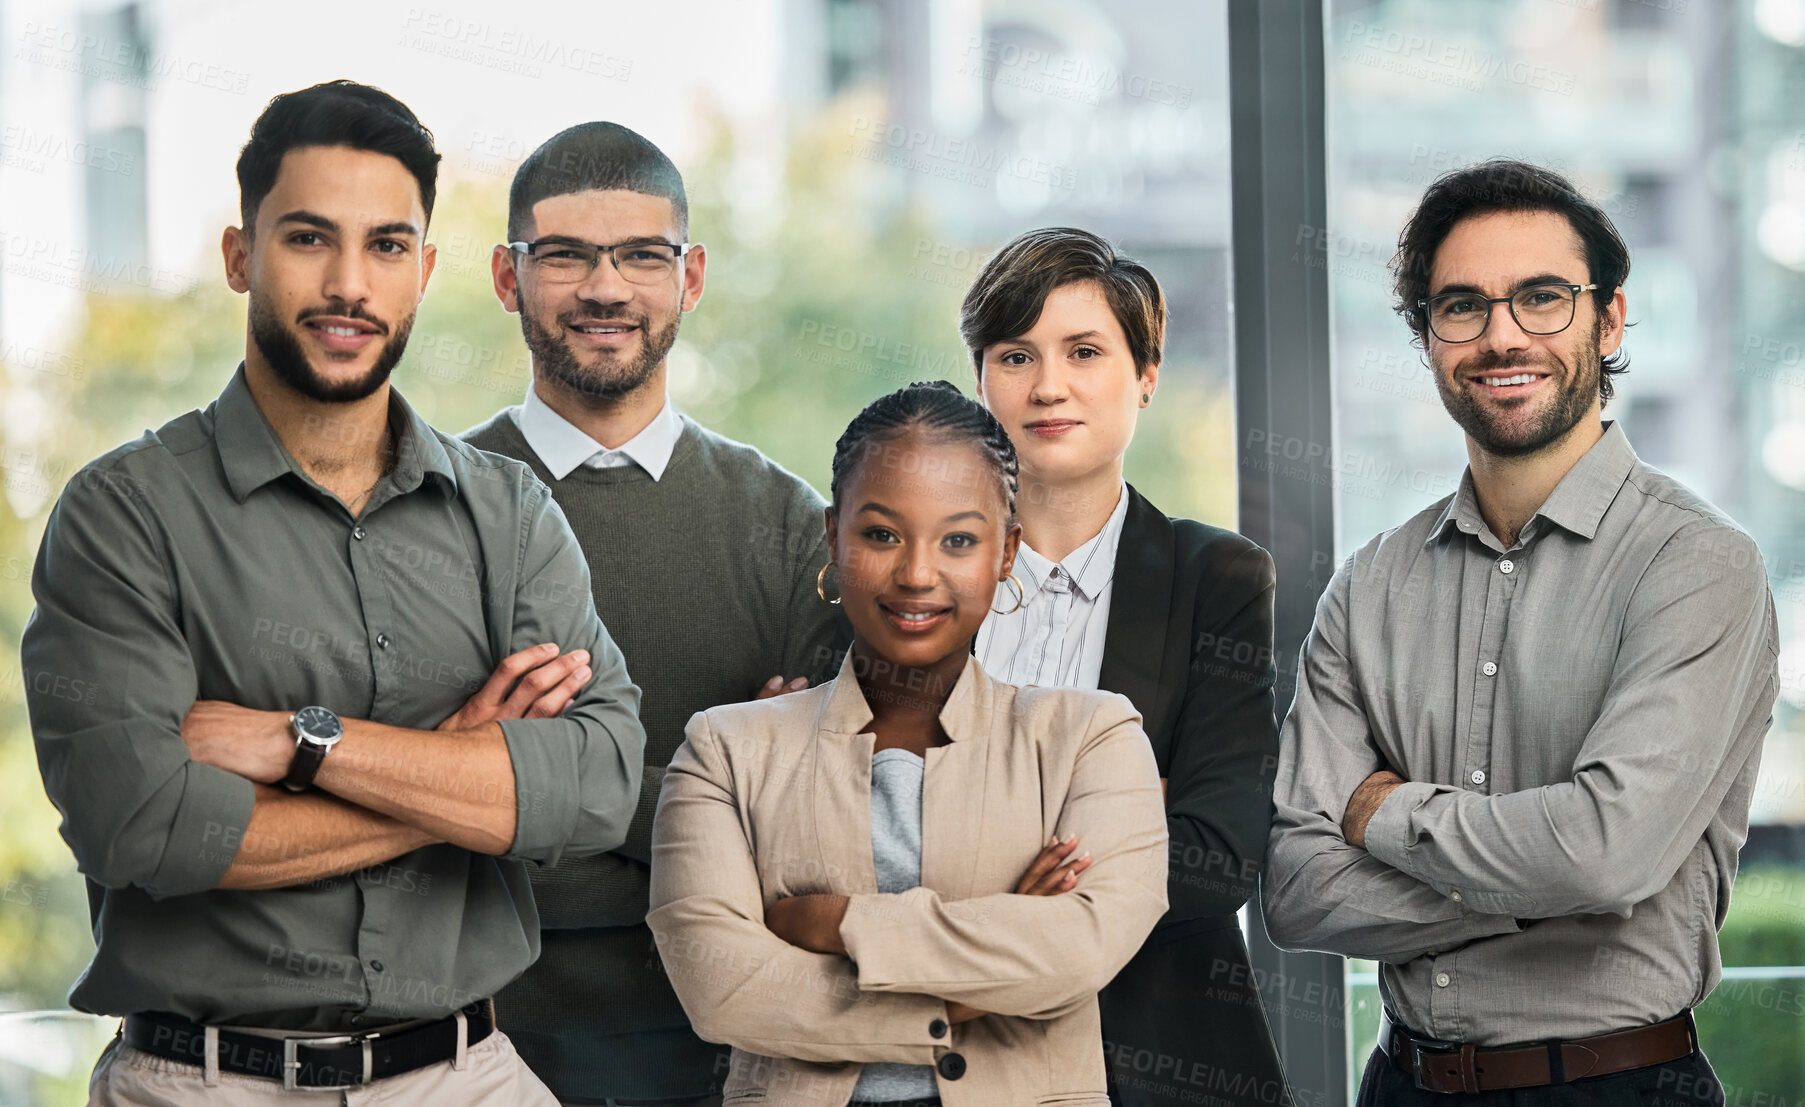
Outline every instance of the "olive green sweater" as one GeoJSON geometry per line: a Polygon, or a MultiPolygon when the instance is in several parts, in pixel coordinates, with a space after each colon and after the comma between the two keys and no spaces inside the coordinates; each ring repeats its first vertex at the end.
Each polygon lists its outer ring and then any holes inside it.
{"type": "Polygon", "coordinates": [[[722,437],[688,420],[659,481],[636,465],[602,469],[580,467],[556,481],[529,446],[511,408],[459,436],[478,448],[526,462],[551,489],[588,558],[597,610],[643,694],[640,717],[647,733],[643,790],[627,841],[617,851],[534,871],[532,883],[541,921],[542,952],[536,963],[497,996],[498,1021],[527,1062],[561,1099],[572,1102],[690,1097],[718,1090],[726,1072],[727,1048],[704,1043],[691,1032],[644,923],[648,907],[651,823],[666,768],[692,715],[708,707],[750,699],[770,676],[831,678],[832,650],[843,641],[839,611],[818,599],[815,577],[827,558],[821,498],[808,484],[750,447],[722,437]]]}

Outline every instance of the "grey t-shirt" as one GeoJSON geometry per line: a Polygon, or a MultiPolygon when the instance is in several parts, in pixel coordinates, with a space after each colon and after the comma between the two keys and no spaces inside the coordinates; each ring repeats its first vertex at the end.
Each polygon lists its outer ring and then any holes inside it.
{"type": "MultiPolygon", "coordinates": [[[[922,795],[924,760],[908,750],[893,748],[878,751],[873,755],[871,781],[871,837],[879,893],[899,893],[919,886],[922,837],[922,795]]],[[[890,1101],[929,1098],[939,1095],[932,1065],[874,1062],[865,1064],[852,1095],[852,1101],[890,1101]]]]}

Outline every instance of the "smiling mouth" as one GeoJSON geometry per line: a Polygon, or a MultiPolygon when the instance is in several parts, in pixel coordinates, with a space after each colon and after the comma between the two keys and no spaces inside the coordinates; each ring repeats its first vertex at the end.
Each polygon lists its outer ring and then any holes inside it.
{"type": "Polygon", "coordinates": [[[327,319],[302,320],[302,325],[312,333],[328,350],[340,353],[357,353],[380,335],[382,329],[371,323],[338,316],[327,319]]]}
{"type": "Polygon", "coordinates": [[[905,633],[921,633],[938,626],[952,615],[952,608],[948,607],[929,609],[903,610],[879,602],[878,606],[891,626],[905,633]]]}
{"type": "Polygon", "coordinates": [[[1549,373],[1521,372],[1502,376],[1498,374],[1470,378],[1471,383],[1486,391],[1497,393],[1507,393],[1529,387],[1548,379],[1549,373]]]}

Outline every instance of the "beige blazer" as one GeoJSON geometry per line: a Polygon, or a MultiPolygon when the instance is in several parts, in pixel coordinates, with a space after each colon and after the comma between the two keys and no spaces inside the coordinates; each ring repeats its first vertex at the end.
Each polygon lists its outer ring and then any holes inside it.
{"type": "Polygon", "coordinates": [[[923,791],[921,887],[899,894],[877,894],[870,830],[871,715],[848,657],[835,680],[806,691],[698,712],[664,779],[653,832],[650,925],[677,996],[701,1038],[734,1046],[725,1102],[843,1107],[865,1061],[931,1064],[946,1107],[1052,1104],[1106,1106],[1105,1077],[1096,994],[1128,961],[1166,909],[1167,832],[1157,768],[1137,712],[1120,694],[1064,688],[1019,688],[990,680],[975,659],[968,661],[939,717],[951,742],[927,752],[923,791]],[[840,932],[850,956],[815,954],[790,945],[765,929],[763,909],[780,897],[831,892],[852,897],[840,932]],[[1095,859],[1075,890],[1052,898],[1015,895],[1016,882],[1050,836],[1076,833],[1095,859]],[[948,1027],[944,1000],[957,1000],[995,1014],[948,1027]]]}

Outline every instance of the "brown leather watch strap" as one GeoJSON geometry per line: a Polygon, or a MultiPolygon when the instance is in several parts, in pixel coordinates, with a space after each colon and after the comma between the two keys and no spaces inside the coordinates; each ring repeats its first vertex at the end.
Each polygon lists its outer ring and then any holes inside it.
{"type": "Polygon", "coordinates": [[[1446,1042],[1412,1036],[1382,1011],[1379,1044],[1395,1065],[1425,1090],[1447,1093],[1468,1093],[1536,1087],[1613,1074],[1684,1058],[1697,1050],[1696,1034],[1689,1011],[1657,1024],[1579,1039],[1503,1048],[1478,1048],[1469,1043],[1446,1042]]]}

